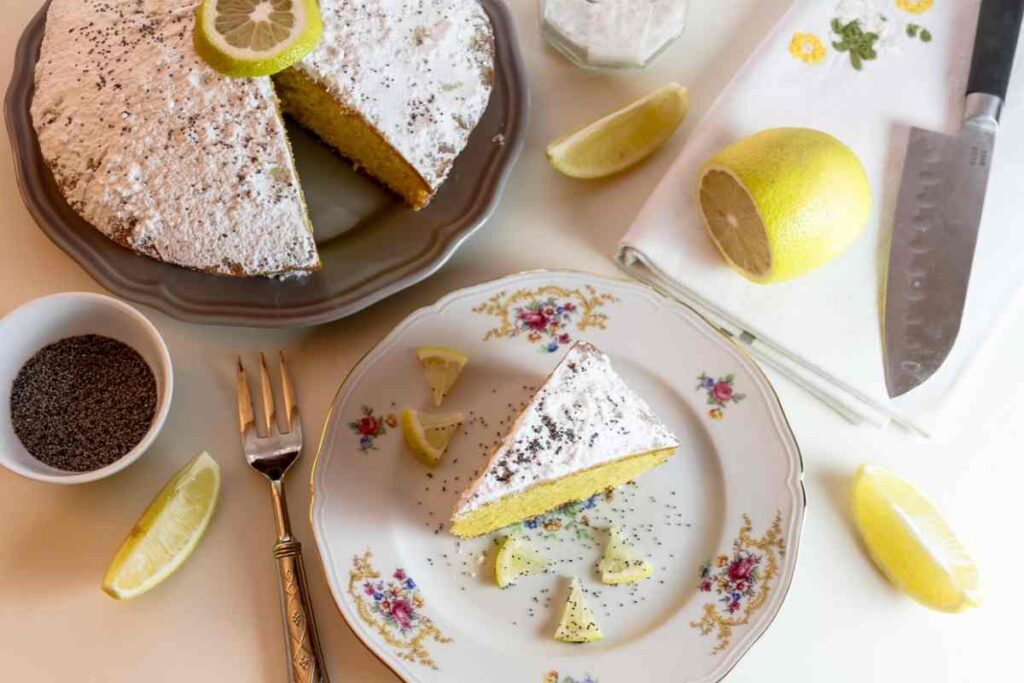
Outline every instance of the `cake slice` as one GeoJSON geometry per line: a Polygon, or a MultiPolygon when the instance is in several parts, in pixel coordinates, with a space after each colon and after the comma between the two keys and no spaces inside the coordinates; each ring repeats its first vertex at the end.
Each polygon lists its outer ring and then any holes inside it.
{"type": "Polygon", "coordinates": [[[320,45],[297,64],[273,77],[285,112],[368,173],[398,194],[413,208],[423,208],[438,190],[486,109],[494,79],[494,38],[490,21],[477,0],[319,0],[324,29],[320,45]]]}
{"type": "Polygon", "coordinates": [[[665,462],[677,449],[678,441],[637,394],[630,389],[612,367],[608,357],[590,343],[576,343],[523,410],[493,454],[485,472],[461,495],[452,518],[451,532],[458,537],[474,537],[538,515],[624,483],[665,462]]]}

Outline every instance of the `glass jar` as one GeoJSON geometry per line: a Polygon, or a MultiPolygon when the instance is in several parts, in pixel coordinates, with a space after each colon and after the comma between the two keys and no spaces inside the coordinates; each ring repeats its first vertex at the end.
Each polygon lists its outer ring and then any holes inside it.
{"type": "Polygon", "coordinates": [[[540,0],[540,13],[543,33],[549,42],[573,62],[585,68],[639,68],[647,65],[682,33],[685,26],[687,0],[540,0]]]}

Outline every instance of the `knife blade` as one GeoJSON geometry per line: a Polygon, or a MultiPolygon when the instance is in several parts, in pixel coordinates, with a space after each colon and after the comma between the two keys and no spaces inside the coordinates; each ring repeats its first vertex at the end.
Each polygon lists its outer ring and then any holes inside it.
{"type": "Polygon", "coordinates": [[[1024,0],[982,0],[966,97],[963,124],[956,136],[913,127],[910,133],[896,206],[885,294],[883,324],[885,380],[890,398],[907,393],[932,376],[947,358],[959,333],[981,218],[1001,108],[1004,100],[1024,9],[1024,0]]]}

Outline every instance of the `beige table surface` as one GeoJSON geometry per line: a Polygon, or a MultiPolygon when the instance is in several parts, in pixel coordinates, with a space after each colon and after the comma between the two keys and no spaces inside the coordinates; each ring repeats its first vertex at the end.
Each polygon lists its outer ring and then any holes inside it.
{"type": "MultiPolygon", "coordinates": [[[[130,469],[105,482],[73,487],[45,485],[0,472],[0,681],[282,681],[285,670],[273,564],[271,511],[263,481],[243,465],[234,428],[232,372],[235,353],[282,348],[290,355],[311,444],[337,386],[352,364],[407,314],[456,288],[526,269],[565,267],[615,275],[609,256],[617,239],[695,121],[788,3],[784,0],[694,0],[686,36],[639,76],[592,76],[578,71],[541,44],[534,0],[512,0],[531,81],[533,108],[526,147],[494,219],[431,280],[347,320],[311,329],[272,331],[188,325],[144,308],[166,337],[176,366],[176,395],[167,425],[151,451],[130,469]],[[152,593],[129,604],[115,603],[97,588],[109,559],[139,512],[173,471],[200,450],[210,450],[224,469],[221,507],[199,549],[181,571],[152,593]],[[560,177],[547,167],[541,150],[561,130],[622,103],[671,78],[691,87],[694,107],[682,135],[647,165],[619,178],[586,184],[560,177]]],[[[1020,502],[1024,472],[1024,316],[1015,304],[955,399],[957,428],[947,441],[921,442],[890,431],[851,426],[783,380],[776,383],[804,453],[809,506],[795,583],[777,620],[728,678],[732,681],[996,681],[1021,675],[1016,651],[1023,621],[1020,502]],[[984,570],[990,600],[981,609],[954,617],[929,611],[897,593],[871,565],[856,542],[847,512],[850,475],[864,460],[890,465],[920,484],[946,512],[984,570]]],[[[0,315],[37,296],[61,291],[101,289],[38,230],[18,198],[6,136],[0,143],[0,315]]],[[[332,675],[336,681],[390,681],[395,679],[353,636],[331,602],[311,539],[306,511],[311,453],[291,475],[290,490],[297,535],[305,543],[313,595],[332,675]]],[[[0,73],[6,88],[15,42],[40,0],[2,0],[0,73]]]]}

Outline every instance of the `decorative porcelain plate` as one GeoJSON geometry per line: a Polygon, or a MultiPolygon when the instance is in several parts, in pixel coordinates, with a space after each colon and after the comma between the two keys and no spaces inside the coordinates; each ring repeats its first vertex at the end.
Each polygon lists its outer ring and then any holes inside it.
{"type": "Polygon", "coordinates": [[[529,95],[512,19],[502,0],[480,0],[495,29],[495,80],[488,107],[440,191],[425,209],[414,212],[312,136],[289,122],[288,129],[324,269],[302,278],[231,278],[195,271],[157,261],[119,246],[88,224],[66,203],[41,155],[30,115],[35,66],[45,28],[47,1],[28,25],[16,49],[14,69],[5,100],[5,114],[19,186],[28,209],[43,231],[102,285],[117,295],[190,322],[275,327],[317,324],[345,317],[420,281],[440,269],[468,237],[485,224],[495,208],[524,141],[529,95]]]}
{"type": "Polygon", "coordinates": [[[691,310],[637,284],[577,273],[538,272],[518,275],[456,292],[404,320],[354,368],[336,396],[324,431],[312,477],[311,523],[328,582],[343,617],[369,648],[405,681],[471,681],[559,683],[650,681],[717,681],[724,676],[768,627],[782,605],[794,573],[805,504],[800,453],[771,385],[751,359],[691,310]],[[486,464],[493,442],[503,436],[520,405],[539,386],[575,340],[592,342],[609,355],[616,369],[681,440],[677,456],[631,483],[488,536],[461,542],[446,531],[456,497],[486,464]],[[467,419],[437,470],[422,465],[405,446],[396,417],[403,408],[434,409],[414,349],[422,345],[452,346],[468,354],[469,362],[442,409],[465,412],[467,419]],[[611,524],[619,525],[655,566],[650,579],[614,587],[601,584],[595,572],[611,524]],[[494,584],[495,541],[510,532],[524,535],[553,562],[548,573],[526,578],[504,591],[494,584]],[[556,642],[552,636],[566,597],[570,575],[580,577],[605,639],[580,646],[556,642]]]}

